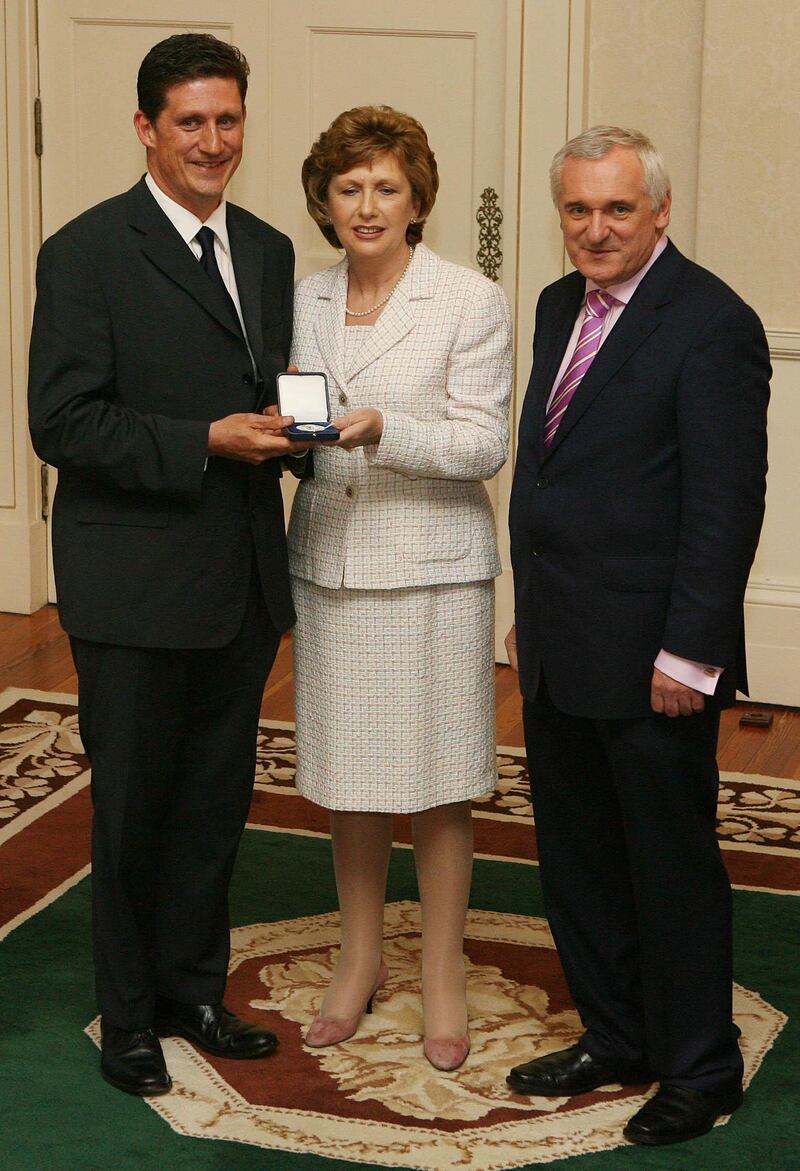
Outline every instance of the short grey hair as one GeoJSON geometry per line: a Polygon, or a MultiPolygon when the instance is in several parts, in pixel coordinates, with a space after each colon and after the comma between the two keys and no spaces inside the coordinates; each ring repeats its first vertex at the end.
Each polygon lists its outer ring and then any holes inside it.
{"type": "Polygon", "coordinates": [[[553,202],[557,207],[560,194],[563,167],[567,158],[599,159],[605,156],[616,146],[627,147],[635,151],[642,165],[644,176],[644,189],[654,211],[658,209],[671,191],[671,184],[663,157],[648,137],[641,132],[608,125],[599,125],[590,128],[568,141],[554,156],[550,169],[550,185],[553,202]]]}

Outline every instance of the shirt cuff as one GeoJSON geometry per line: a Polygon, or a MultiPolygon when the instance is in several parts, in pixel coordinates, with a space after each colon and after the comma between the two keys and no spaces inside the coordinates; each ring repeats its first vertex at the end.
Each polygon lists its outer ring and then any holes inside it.
{"type": "Polygon", "coordinates": [[[713,695],[723,668],[693,661],[682,658],[662,649],[655,660],[654,666],[672,679],[707,695],[713,695]]]}

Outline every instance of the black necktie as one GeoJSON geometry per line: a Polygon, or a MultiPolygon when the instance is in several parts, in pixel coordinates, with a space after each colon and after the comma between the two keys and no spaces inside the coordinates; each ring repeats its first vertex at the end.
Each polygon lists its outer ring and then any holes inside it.
{"type": "Polygon", "coordinates": [[[197,232],[196,237],[203,252],[198,262],[212,281],[218,288],[231,312],[238,331],[242,334],[242,327],[234,301],[223,279],[218,266],[215,254],[214,245],[215,235],[212,229],[204,226],[197,232]]]}

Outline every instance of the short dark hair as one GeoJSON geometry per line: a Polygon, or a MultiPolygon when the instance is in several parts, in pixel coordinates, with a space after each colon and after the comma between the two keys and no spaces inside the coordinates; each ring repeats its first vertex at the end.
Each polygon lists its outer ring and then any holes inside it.
{"type": "Polygon", "coordinates": [[[327,190],[332,178],[385,153],[394,155],[410,184],[413,196],[420,208],[416,221],[409,224],[406,233],[407,244],[414,245],[421,240],[425,221],[434,204],[439,184],[437,165],[422,125],[414,118],[385,105],[357,107],[339,115],[313,145],[302,167],[302,180],[309,213],[329,243],[338,249],[342,246],[327,216],[327,190]]]}
{"type": "Polygon", "coordinates": [[[186,33],[172,35],[153,46],[142,61],[137,78],[138,107],[150,121],[154,122],[167,103],[167,90],[174,85],[205,77],[233,78],[237,83],[243,105],[247,93],[249,66],[246,59],[239,49],[209,34],[186,33]]]}

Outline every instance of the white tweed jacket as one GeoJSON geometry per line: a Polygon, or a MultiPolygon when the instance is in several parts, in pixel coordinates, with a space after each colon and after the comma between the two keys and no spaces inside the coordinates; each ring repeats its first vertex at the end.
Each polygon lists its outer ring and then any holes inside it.
{"type": "Polygon", "coordinates": [[[327,372],[334,418],[361,407],[377,407],[385,418],[380,443],[351,451],[335,448],[314,449],[314,477],[299,484],[288,533],[291,573],[326,588],[380,589],[483,580],[500,573],[492,508],[482,480],[492,477],[506,461],[508,442],[508,412],[512,375],[511,321],[508,304],[502,290],[480,274],[442,259],[419,244],[407,273],[349,366],[345,362],[345,313],[347,260],[301,281],[296,290],[292,361],[303,371],[327,372]]]}

